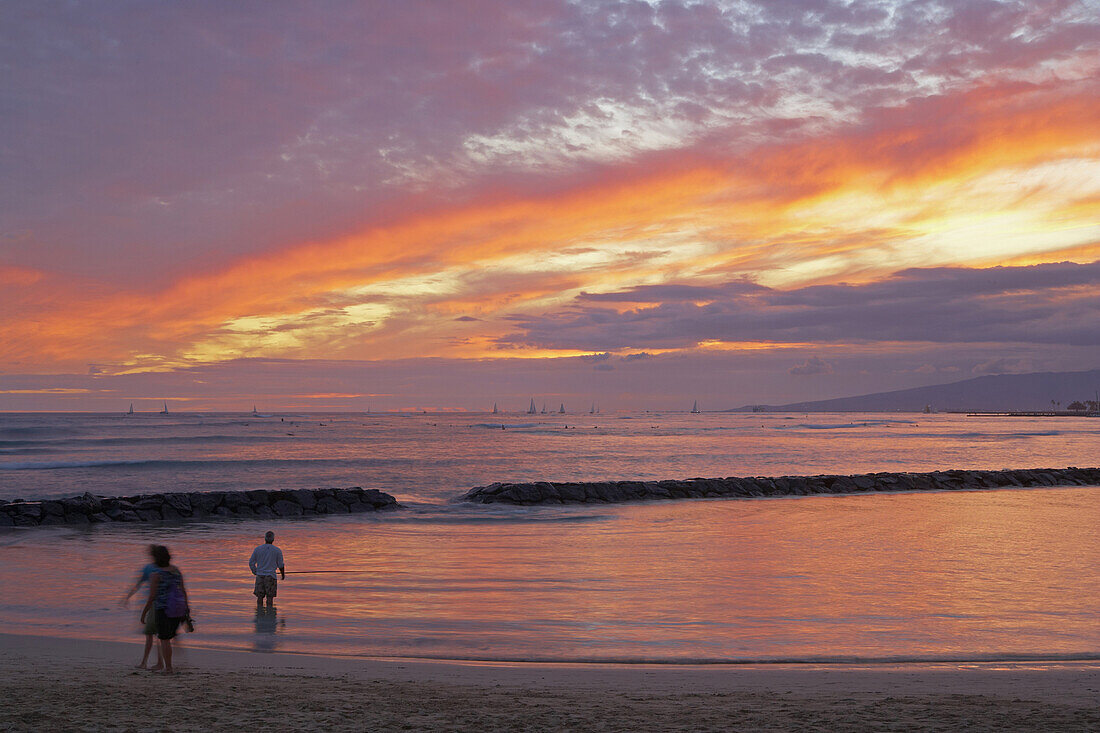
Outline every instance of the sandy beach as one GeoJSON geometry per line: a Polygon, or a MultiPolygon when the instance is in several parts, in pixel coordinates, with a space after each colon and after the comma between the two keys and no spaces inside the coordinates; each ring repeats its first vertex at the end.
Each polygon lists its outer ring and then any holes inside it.
{"type": "Polygon", "coordinates": [[[1031,665],[1014,664],[889,666],[864,667],[484,664],[329,657],[179,648],[175,678],[133,669],[141,648],[136,644],[0,634],[0,727],[6,730],[226,730],[256,728],[275,730],[711,730],[1095,730],[1100,727],[1100,664],[1031,665]]]}

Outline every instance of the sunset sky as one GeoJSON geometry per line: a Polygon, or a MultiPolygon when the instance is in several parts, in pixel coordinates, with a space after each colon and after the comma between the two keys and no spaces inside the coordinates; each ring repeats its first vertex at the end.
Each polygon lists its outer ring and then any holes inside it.
{"type": "Polygon", "coordinates": [[[705,409],[823,398],[954,381],[984,374],[1100,368],[1100,2],[761,0],[757,2],[400,2],[303,4],[276,2],[33,2],[0,5],[0,410],[153,410],[165,399],[178,410],[295,409],[523,409],[531,399],[578,408],[687,409],[696,398],[705,409]]]}

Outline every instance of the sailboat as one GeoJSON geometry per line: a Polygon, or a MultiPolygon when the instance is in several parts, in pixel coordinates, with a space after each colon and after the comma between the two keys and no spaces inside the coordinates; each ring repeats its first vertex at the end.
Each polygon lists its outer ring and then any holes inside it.
{"type": "Polygon", "coordinates": [[[595,405],[595,403],[591,403],[589,414],[595,414],[596,410],[595,405]]]}
{"type": "Polygon", "coordinates": [[[158,414],[168,415],[169,413],[166,401],[165,400],[163,410],[158,414]]]}
{"type": "Polygon", "coordinates": [[[129,415],[133,415],[134,413],[133,404],[131,401],[128,412],[125,414],[129,415]]]}
{"type": "Polygon", "coordinates": [[[530,402],[530,405],[527,414],[536,414],[537,412],[534,400],[533,401],[533,397],[530,402]]]}
{"type": "Polygon", "coordinates": [[[564,403],[561,403],[559,410],[559,414],[565,414],[564,403]]]}
{"type": "Polygon", "coordinates": [[[541,414],[547,414],[546,404],[544,402],[540,413],[541,414]]]}
{"type": "Polygon", "coordinates": [[[697,400],[693,403],[693,407],[690,412],[693,414],[699,414],[700,412],[697,400]]]}
{"type": "Polygon", "coordinates": [[[254,417],[259,417],[256,407],[255,403],[251,414],[254,417]]]}
{"type": "Polygon", "coordinates": [[[499,412],[498,408],[497,403],[494,402],[493,408],[492,410],[492,414],[498,414],[499,412]]]}

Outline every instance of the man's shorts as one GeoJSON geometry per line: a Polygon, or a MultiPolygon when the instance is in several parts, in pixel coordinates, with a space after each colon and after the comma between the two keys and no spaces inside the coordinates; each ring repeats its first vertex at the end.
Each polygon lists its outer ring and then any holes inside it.
{"type": "Polygon", "coordinates": [[[277,594],[277,581],[275,577],[267,576],[256,576],[255,581],[254,595],[258,598],[270,597],[274,598],[277,594]]]}

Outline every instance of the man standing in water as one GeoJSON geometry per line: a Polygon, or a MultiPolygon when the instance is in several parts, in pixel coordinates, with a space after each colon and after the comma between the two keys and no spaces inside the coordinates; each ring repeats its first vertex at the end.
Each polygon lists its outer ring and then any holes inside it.
{"type": "Polygon", "coordinates": [[[258,546],[254,549],[249,561],[250,570],[256,577],[255,581],[254,594],[257,598],[257,611],[262,611],[265,597],[268,611],[272,609],[277,590],[276,569],[285,581],[285,572],[283,554],[280,548],[274,545],[274,534],[271,530],[265,533],[265,543],[258,546]]]}

